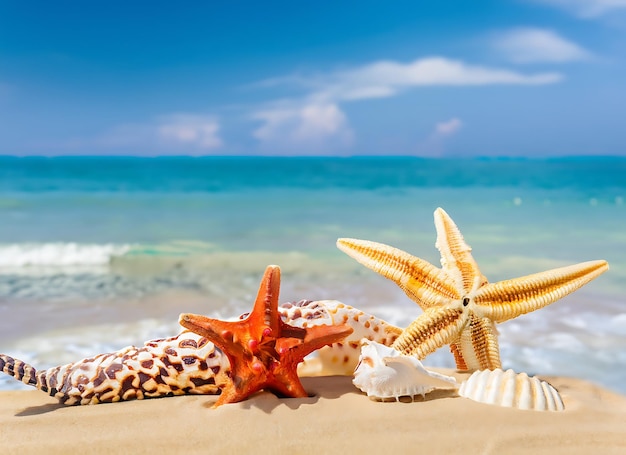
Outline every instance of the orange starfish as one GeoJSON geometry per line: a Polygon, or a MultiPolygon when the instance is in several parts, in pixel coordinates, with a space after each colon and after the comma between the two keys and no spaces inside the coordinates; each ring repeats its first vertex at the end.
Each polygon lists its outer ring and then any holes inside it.
{"type": "Polygon", "coordinates": [[[351,333],[353,329],[347,325],[326,325],[304,328],[294,327],[283,322],[278,311],[278,302],[280,283],[280,268],[276,266],[268,266],[263,277],[252,312],[243,320],[227,322],[192,314],[181,314],[179,322],[182,326],[210,340],[228,356],[231,366],[231,381],[223,389],[220,397],[214,406],[242,401],[252,394],[262,389],[270,390],[280,396],[289,397],[308,397],[297,375],[297,364],[301,362],[306,355],[326,345],[338,342],[351,333]]]}

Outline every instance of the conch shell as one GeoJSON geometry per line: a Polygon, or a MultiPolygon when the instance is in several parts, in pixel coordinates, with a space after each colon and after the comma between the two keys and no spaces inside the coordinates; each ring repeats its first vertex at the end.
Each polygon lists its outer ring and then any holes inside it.
{"type": "Polygon", "coordinates": [[[352,375],[359,361],[360,349],[360,340],[366,338],[390,346],[402,332],[400,328],[393,326],[381,319],[338,301],[334,300],[311,301],[307,300],[284,303],[279,307],[283,321],[293,326],[306,328],[315,325],[329,325],[346,324],[352,327],[353,332],[340,343],[335,343],[317,350],[315,354],[319,363],[314,361],[309,357],[299,365],[298,372],[302,375],[352,375]]]}
{"type": "Polygon", "coordinates": [[[361,343],[361,353],[358,365],[354,373],[353,384],[371,398],[381,400],[394,399],[398,401],[400,397],[407,396],[412,397],[418,395],[424,396],[436,388],[456,388],[457,384],[454,378],[427,370],[417,358],[399,353],[397,350],[379,343],[363,339],[361,343]]]}
{"type": "Polygon", "coordinates": [[[530,377],[525,373],[516,373],[511,369],[504,371],[500,369],[484,370],[474,372],[467,380],[462,383],[458,391],[459,396],[483,403],[526,410],[551,411],[564,411],[564,404],[558,391],[548,383],[535,377],[530,377]]]}

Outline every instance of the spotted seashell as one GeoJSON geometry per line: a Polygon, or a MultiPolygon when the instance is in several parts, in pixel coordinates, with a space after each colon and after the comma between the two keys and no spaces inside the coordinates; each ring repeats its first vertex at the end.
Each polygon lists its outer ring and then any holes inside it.
{"type": "Polygon", "coordinates": [[[346,337],[342,342],[323,347],[314,353],[321,363],[320,369],[308,369],[307,364],[307,358],[301,365],[308,374],[341,375],[352,375],[358,362],[361,351],[360,342],[363,338],[381,343],[385,345],[391,345],[396,338],[402,333],[402,329],[394,326],[370,314],[336,300],[326,300],[316,301],[302,300],[297,302],[282,303],[279,308],[283,321],[293,326],[306,328],[315,325],[330,325],[347,324],[353,329],[353,333],[346,337]]]}
{"type": "MultiPolygon", "coordinates": [[[[184,329],[178,336],[148,341],[142,346],[130,346],[111,353],[102,354],[45,370],[39,370],[20,360],[0,353],[0,371],[55,397],[62,403],[69,405],[80,404],[90,404],[186,394],[218,394],[230,380],[230,364],[227,356],[205,338],[184,329]]],[[[391,344],[402,330],[371,315],[337,301],[304,301],[283,303],[279,308],[282,319],[288,324],[298,327],[347,324],[354,328],[354,333],[342,343],[335,343],[318,351],[321,366],[316,364],[310,373],[319,374],[352,374],[358,360],[360,337],[391,344]]]]}
{"type": "Polygon", "coordinates": [[[460,396],[483,403],[526,410],[547,411],[564,411],[564,404],[558,391],[548,383],[535,377],[530,377],[525,373],[516,373],[511,369],[504,371],[500,369],[476,371],[465,381],[461,385],[458,392],[460,396]]]}
{"type": "Polygon", "coordinates": [[[229,378],[230,365],[226,356],[205,338],[189,331],[183,331],[178,336],[148,341],[141,347],[130,346],[111,353],[101,354],[72,363],[43,370],[37,370],[29,364],[4,354],[0,354],[0,370],[23,382],[47,393],[66,405],[83,404],[91,404],[187,394],[217,394],[229,378]]]}
{"type": "Polygon", "coordinates": [[[397,350],[379,343],[363,339],[362,344],[360,361],[354,373],[353,384],[371,398],[383,400],[392,398],[396,400],[404,396],[412,397],[418,395],[422,396],[437,388],[456,388],[456,379],[425,369],[420,361],[415,357],[401,354],[397,350]]]}

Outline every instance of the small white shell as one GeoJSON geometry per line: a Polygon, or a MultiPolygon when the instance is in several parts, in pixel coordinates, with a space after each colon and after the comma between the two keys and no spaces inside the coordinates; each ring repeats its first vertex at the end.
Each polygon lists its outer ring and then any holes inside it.
{"type": "Polygon", "coordinates": [[[359,363],[354,373],[353,384],[371,398],[380,399],[398,398],[404,396],[424,395],[436,388],[457,388],[456,379],[438,373],[426,370],[417,358],[402,354],[392,348],[379,343],[363,339],[361,343],[361,354],[359,363]]]}
{"type": "Polygon", "coordinates": [[[564,411],[564,404],[558,391],[548,383],[535,377],[530,377],[525,373],[516,373],[510,369],[506,371],[497,368],[496,370],[483,370],[474,372],[467,380],[462,383],[458,391],[460,396],[483,403],[528,410],[547,411],[564,411]]]}

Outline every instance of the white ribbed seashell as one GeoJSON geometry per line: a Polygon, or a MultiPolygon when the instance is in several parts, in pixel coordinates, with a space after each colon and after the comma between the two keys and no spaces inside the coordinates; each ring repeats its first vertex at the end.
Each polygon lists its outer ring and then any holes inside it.
{"type": "Polygon", "coordinates": [[[418,359],[412,356],[402,354],[390,347],[364,338],[361,342],[361,354],[359,363],[354,373],[353,384],[370,397],[376,399],[388,399],[393,398],[397,400],[401,397],[406,396],[424,395],[437,388],[457,388],[456,379],[425,369],[418,359]]]}
{"type": "Polygon", "coordinates": [[[500,369],[484,370],[474,372],[467,380],[462,383],[458,391],[460,396],[482,403],[527,410],[548,411],[564,411],[564,404],[558,391],[548,383],[535,377],[530,377],[525,373],[516,373],[511,369],[504,371],[500,369]]]}

